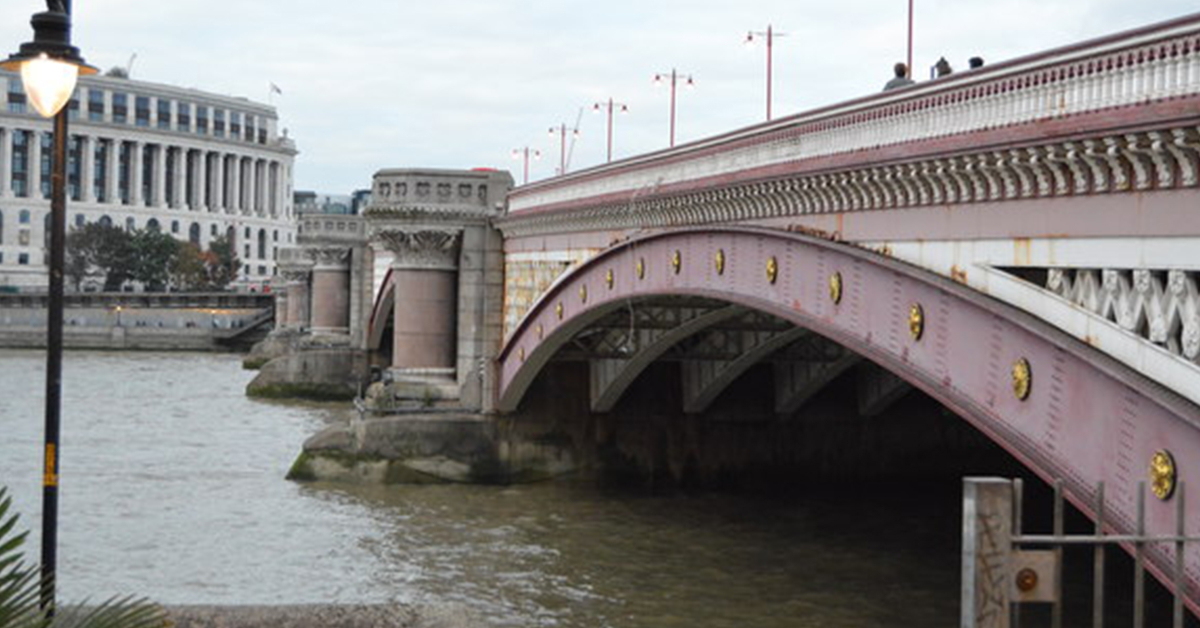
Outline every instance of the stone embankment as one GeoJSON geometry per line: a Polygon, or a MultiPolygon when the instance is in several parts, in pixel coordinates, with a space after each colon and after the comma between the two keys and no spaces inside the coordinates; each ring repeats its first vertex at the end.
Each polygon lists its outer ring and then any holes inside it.
{"type": "Polygon", "coordinates": [[[276,606],[173,606],[165,608],[169,624],[175,628],[477,628],[485,625],[481,618],[468,610],[456,605],[433,606],[424,605],[381,604],[377,605],[298,605],[276,606]]]}

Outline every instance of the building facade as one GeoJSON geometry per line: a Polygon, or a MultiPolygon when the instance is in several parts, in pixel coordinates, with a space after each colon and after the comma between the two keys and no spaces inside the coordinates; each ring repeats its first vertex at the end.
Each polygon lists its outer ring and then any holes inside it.
{"type": "MultiPolygon", "coordinates": [[[[297,235],[292,194],[295,145],[279,127],[275,108],[247,100],[109,75],[82,78],[70,105],[67,187],[67,228],[98,222],[132,229],[157,229],[206,249],[214,237],[231,236],[242,264],[236,286],[244,288],[268,285],[277,272],[276,251],[293,243],[297,235]]],[[[28,103],[18,74],[0,72],[0,289],[32,291],[45,290],[49,224],[52,121],[40,117],[28,103]]]]}

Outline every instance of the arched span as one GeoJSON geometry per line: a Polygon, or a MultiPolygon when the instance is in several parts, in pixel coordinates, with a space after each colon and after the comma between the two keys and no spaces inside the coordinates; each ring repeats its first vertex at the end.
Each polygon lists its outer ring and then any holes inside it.
{"type": "MultiPolygon", "coordinates": [[[[694,296],[720,300],[765,312],[821,334],[877,363],[946,405],[1045,479],[1062,478],[1069,499],[1090,513],[1097,483],[1105,482],[1106,520],[1125,533],[1134,528],[1137,490],[1155,453],[1163,449],[1173,454],[1185,485],[1189,521],[1200,515],[1200,437],[1200,408],[1042,321],[959,284],[889,258],[847,245],[781,231],[730,227],[671,231],[634,239],[608,249],[561,278],[528,312],[501,352],[498,409],[513,412],[537,374],[573,335],[631,299],[658,296],[694,296]],[[1014,373],[1027,364],[1031,377],[1026,391],[1014,385],[1014,373]],[[919,308],[922,322],[919,338],[911,328],[912,313],[919,308]],[[836,302],[832,282],[840,284],[836,302]]],[[[1175,503],[1151,498],[1147,504],[1147,529],[1153,534],[1173,534],[1175,503]]],[[[1197,610],[1200,550],[1186,554],[1188,604],[1197,610]]],[[[1158,574],[1167,573],[1167,550],[1161,548],[1151,559],[1158,574]]]]}
{"type": "Polygon", "coordinates": [[[393,271],[389,268],[386,273],[373,305],[367,337],[368,350],[379,350],[384,331],[388,324],[388,317],[393,315],[395,303],[393,271]]]}

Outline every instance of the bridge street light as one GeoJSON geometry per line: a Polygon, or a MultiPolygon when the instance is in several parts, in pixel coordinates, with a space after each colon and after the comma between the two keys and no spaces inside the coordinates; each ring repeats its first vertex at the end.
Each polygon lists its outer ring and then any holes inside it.
{"type": "Polygon", "coordinates": [[[551,137],[558,135],[560,140],[560,167],[558,173],[560,176],[566,174],[567,162],[567,156],[566,140],[569,132],[573,139],[579,136],[579,128],[569,129],[565,123],[559,125],[549,128],[549,133],[551,137]]]}
{"type": "Polygon", "coordinates": [[[773,49],[773,41],[775,37],[785,36],[785,33],[780,33],[774,32],[772,26],[769,24],[766,31],[749,31],[744,41],[745,45],[750,45],[758,38],[765,38],[767,55],[766,78],[766,118],[768,122],[772,119],[772,71],[773,49]]]}
{"type": "Polygon", "coordinates": [[[519,149],[513,149],[511,154],[513,159],[523,159],[524,171],[523,184],[528,184],[529,180],[529,164],[531,156],[535,160],[540,159],[541,155],[540,151],[527,146],[519,149]]]}
{"type": "Polygon", "coordinates": [[[0,63],[0,68],[20,73],[24,87],[35,110],[44,117],[54,119],[51,183],[51,227],[50,241],[44,460],[41,553],[41,606],[48,617],[54,615],[57,539],[58,492],[63,322],[64,264],[68,115],[65,106],[74,92],[78,76],[96,74],[97,69],[86,64],[77,49],[70,42],[70,0],[47,0],[47,11],[34,14],[31,20],[35,40],[21,45],[19,51],[0,63]]]}
{"type": "Polygon", "coordinates": [[[684,77],[679,76],[675,68],[672,68],[669,74],[663,73],[656,74],[654,78],[654,84],[657,86],[662,84],[669,79],[670,85],[670,147],[675,147],[676,109],[676,90],[677,80],[681,79],[685,81],[684,85],[688,88],[694,88],[695,84],[692,76],[688,75],[684,77]]]}
{"type": "Polygon", "coordinates": [[[614,102],[613,98],[609,97],[607,102],[596,102],[593,106],[593,111],[598,113],[603,110],[607,110],[607,162],[611,162],[612,158],[612,145],[613,113],[615,108],[621,113],[628,113],[628,108],[627,104],[614,102]]]}

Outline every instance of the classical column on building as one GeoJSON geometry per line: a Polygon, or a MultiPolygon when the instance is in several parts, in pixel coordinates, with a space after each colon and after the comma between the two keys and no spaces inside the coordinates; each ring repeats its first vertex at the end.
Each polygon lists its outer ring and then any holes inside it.
{"type": "Polygon", "coordinates": [[[120,204],[118,178],[120,167],[120,141],[113,139],[105,139],[106,146],[105,159],[106,157],[104,201],[109,204],[120,204]]]}
{"type": "Polygon", "coordinates": [[[341,335],[349,335],[350,271],[350,248],[333,246],[308,249],[307,254],[313,260],[310,303],[311,328],[314,334],[341,335]]]}
{"type": "Polygon", "coordinates": [[[169,207],[169,200],[166,195],[168,147],[162,143],[152,145],[152,184],[151,188],[152,194],[150,205],[156,207],[169,207]]]}
{"type": "Polygon", "coordinates": [[[28,198],[41,198],[41,131],[26,131],[26,143],[28,160],[26,170],[27,194],[28,198]]]}
{"type": "Polygon", "coordinates": [[[393,371],[397,376],[424,379],[455,380],[458,265],[462,229],[452,227],[414,227],[386,229],[378,233],[380,241],[393,253],[392,270],[394,303],[393,332],[393,371]]]}
{"type": "Polygon", "coordinates": [[[81,200],[86,203],[95,203],[96,199],[94,182],[95,172],[95,151],[97,140],[92,136],[84,135],[79,137],[80,163],[80,172],[81,200]]]}
{"type": "Polygon", "coordinates": [[[226,207],[227,213],[237,214],[241,208],[241,157],[234,155],[228,155],[225,165],[225,177],[229,185],[229,193],[226,207]]]}
{"type": "Polygon", "coordinates": [[[223,211],[225,204],[225,159],[224,154],[215,152],[210,154],[212,161],[212,181],[209,198],[208,208],[210,212],[216,212],[223,211]]]}
{"type": "Polygon", "coordinates": [[[0,129],[0,197],[8,198],[12,196],[12,181],[11,177],[12,169],[12,131],[9,129],[0,129]]]}
{"type": "Polygon", "coordinates": [[[136,206],[142,205],[142,190],[143,186],[142,182],[143,168],[143,144],[135,141],[128,142],[130,159],[129,160],[129,204],[136,206]]]}
{"type": "Polygon", "coordinates": [[[243,213],[247,215],[256,213],[257,209],[256,201],[257,195],[256,162],[253,158],[245,158],[243,162],[246,175],[245,177],[246,189],[244,195],[245,202],[243,206],[243,213]]]}
{"type": "Polygon", "coordinates": [[[171,201],[171,207],[178,209],[188,206],[187,191],[187,186],[188,162],[186,149],[177,146],[170,149],[173,156],[173,166],[172,173],[174,181],[173,184],[173,193],[171,201]]]}
{"type": "Polygon", "coordinates": [[[209,197],[209,177],[207,165],[208,153],[202,150],[197,150],[197,156],[195,161],[196,167],[193,190],[194,198],[192,209],[196,211],[206,211],[209,197]]]}

